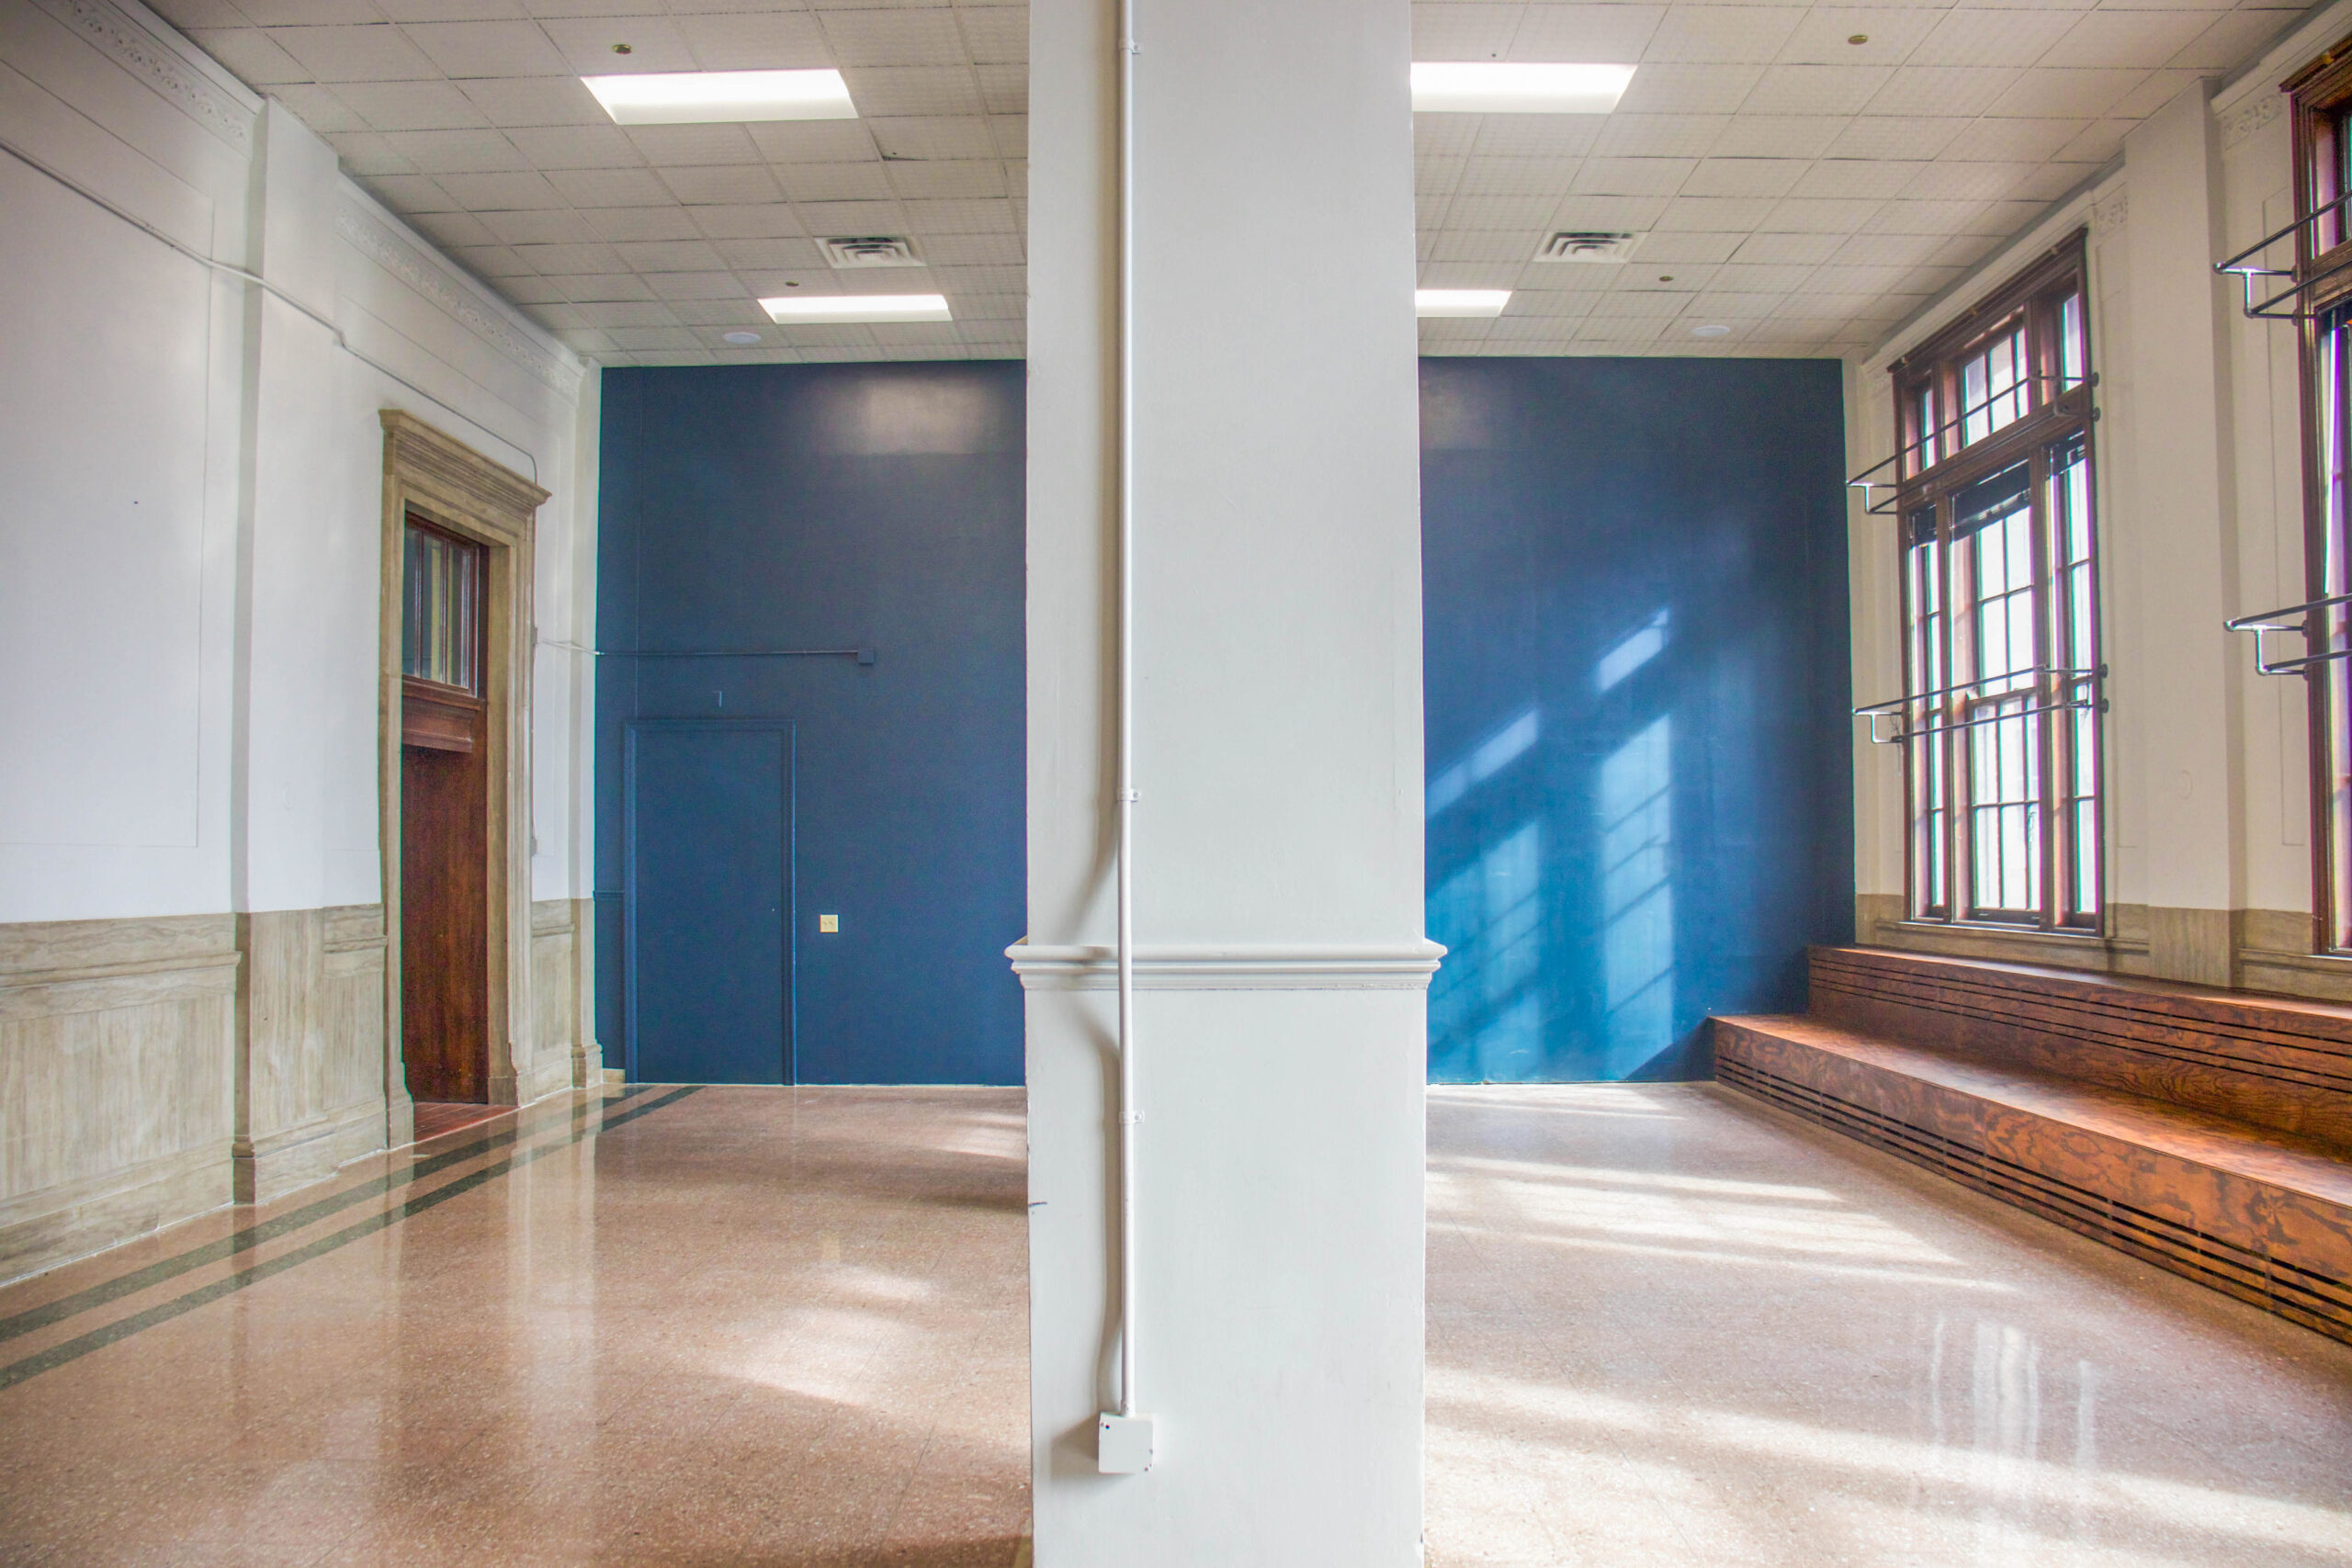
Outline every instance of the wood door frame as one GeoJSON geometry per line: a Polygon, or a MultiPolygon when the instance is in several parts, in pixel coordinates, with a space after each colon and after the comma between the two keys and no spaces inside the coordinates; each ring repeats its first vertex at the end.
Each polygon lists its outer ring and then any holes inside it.
{"type": "Polygon", "coordinates": [[[638,1038],[638,739],[640,733],[693,731],[739,733],[766,731],[781,733],[784,741],[785,793],[782,821],[784,851],[784,1046],[780,1083],[786,1087],[798,1086],[797,977],[797,721],[790,718],[634,718],[624,720],[622,801],[622,960],[625,1077],[630,1082],[639,1081],[638,1038]]]}
{"type": "Polygon", "coordinates": [[[401,1011],[402,621],[403,544],[409,514],[484,547],[482,687],[488,778],[488,1087],[491,1104],[516,1101],[515,1042],[533,1040],[530,887],[531,792],[529,776],[535,514],[550,492],[400,409],[379,411],[384,437],[379,629],[379,820],[386,952],[385,1084],[388,1141],[396,1147],[413,1140],[413,1109],[406,1086],[401,1011]]]}

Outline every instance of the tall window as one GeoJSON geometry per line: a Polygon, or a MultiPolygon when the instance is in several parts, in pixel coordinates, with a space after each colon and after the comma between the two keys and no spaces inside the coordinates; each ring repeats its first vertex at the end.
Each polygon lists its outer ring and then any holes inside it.
{"type": "Polygon", "coordinates": [[[2094,511],[2090,478],[2092,406],[2080,233],[1892,370],[1900,437],[1895,502],[1903,550],[1905,695],[1897,716],[1908,790],[1910,914],[1917,919],[2095,932],[2101,922],[2099,687],[2094,511]]]}
{"type": "Polygon", "coordinates": [[[482,547],[433,528],[411,516],[405,524],[403,557],[402,675],[480,695],[481,566],[482,547]]]}
{"type": "Polygon", "coordinates": [[[2352,592],[2352,565],[2347,564],[2346,454],[2352,429],[2352,207],[2336,205],[2352,186],[2352,60],[2343,45],[2286,85],[2293,94],[2297,213],[2295,265],[2304,380],[2306,565],[2305,655],[2317,657],[2305,666],[2310,724],[2317,945],[2324,951],[2352,951],[2352,605],[2325,602],[2352,592]]]}

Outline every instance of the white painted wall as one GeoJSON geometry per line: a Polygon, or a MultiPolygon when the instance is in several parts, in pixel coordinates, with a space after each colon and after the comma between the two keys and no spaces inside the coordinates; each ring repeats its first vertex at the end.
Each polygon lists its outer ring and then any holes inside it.
{"type": "Polygon", "coordinates": [[[1158,1424],[1160,1462],[1141,1476],[1097,1474],[1093,1419],[1114,1400],[1113,1007],[1102,954],[1110,938],[1109,467],[1114,282],[1111,7],[1091,0],[1033,3],[1029,421],[1029,938],[1015,953],[1027,992],[1035,1555],[1041,1568],[1329,1563],[1395,1568],[1419,1562],[1424,985],[1434,953],[1422,939],[1419,561],[1408,5],[1396,0],[1146,0],[1138,20],[1137,805],[1139,1403],[1158,1424]],[[1267,268],[1267,255],[1344,255],[1344,266],[1267,268]]]}
{"type": "MultiPolygon", "coordinates": [[[[440,257],[339,174],[333,151],[280,106],[262,103],[131,0],[0,0],[0,138],[206,257],[257,271],[311,313],[204,265],[8,155],[0,160],[0,922],[330,907],[379,900],[377,686],[382,407],[403,408],[553,491],[537,521],[539,639],[593,647],[594,372],[440,257]]],[[[586,895],[586,660],[558,648],[536,656],[533,897],[586,895]]]]}
{"type": "MultiPolygon", "coordinates": [[[[2291,220],[2290,148],[2280,80],[2352,30],[2352,5],[2335,6],[2222,83],[2198,83],[2130,137],[2119,165],[2065,201],[1849,373],[1849,462],[1859,471],[1894,449],[1888,365],[2075,229],[2089,227],[2094,367],[2100,376],[2096,451],[2103,565],[2103,623],[2112,708],[2107,727],[2109,901],[2199,911],[2311,909],[2303,683],[2255,675],[2251,640],[2222,631],[2223,618],[2301,601],[2305,581],[2295,335],[2291,327],[2244,319],[2235,283],[2213,278],[2211,265],[2291,220]]],[[[1891,519],[1865,516],[1857,497],[1851,519],[1855,702],[1873,702],[1900,692],[1896,554],[1891,519]]],[[[1902,893],[1904,809],[1897,748],[1868,746],[1856,728],[1858,893],[1902,893]]]]}

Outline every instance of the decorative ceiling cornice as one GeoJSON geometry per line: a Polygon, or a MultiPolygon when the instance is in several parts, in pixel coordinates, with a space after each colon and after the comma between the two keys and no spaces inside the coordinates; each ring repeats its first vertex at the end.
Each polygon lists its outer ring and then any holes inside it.
{"type": "Polygon", "coordinates": [[[342,236],[356,248],[560,395],[576,400],[582,372],[575,366],[535,341],[499,310],[475,295],[442,266],[347,196],[338,207],[337,226],[342,236]]]}
{"type": "Polygon", "coordinates": [[[240,153],[251,155],[255,111],[239,96],[175,51],[108,0],[36,0],[42,8],[240,153]]]}

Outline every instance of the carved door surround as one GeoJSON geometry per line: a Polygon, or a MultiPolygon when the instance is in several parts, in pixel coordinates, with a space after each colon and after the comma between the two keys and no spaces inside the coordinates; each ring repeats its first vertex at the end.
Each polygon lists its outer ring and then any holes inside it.
{"type": "Polygon", "coordinates": [[[379,660],[379,801],[387,954],[385,1077],[388,1141],[395,1147],[412,1141],[414,1119],[401,1057],[401,918],[402,715],[401,624],[402,544],[410,514],[484,547],[482,695],[487,707],[489,912],[489,1100],[516,1103],[517,1049],[527,1053],[536,1040],[531,991],[530,822],[529,735],[535,513],[551,492],[401,410],[380,412],[384,443],[379,660]]]}

